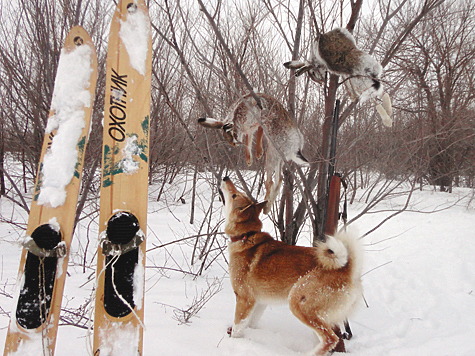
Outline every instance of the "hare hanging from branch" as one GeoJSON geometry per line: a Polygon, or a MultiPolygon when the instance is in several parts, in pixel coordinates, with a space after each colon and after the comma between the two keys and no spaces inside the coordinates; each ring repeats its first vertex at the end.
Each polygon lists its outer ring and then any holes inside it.
{"type": "Polygon", "coordinates": [[[363,102],[371,98],[378,97],[382,99],[382,105],[378,104],[376,108],[383,121],[384,125],[391,126],[392,122],[391,118],[392,112],[391,102],[388,94],[383,92],[383,87],[380,79],[382,74],[382,66],[372,56],[357,48],[355,39],[349,31],[343,28],[337,28],[329,32],[320,35],[312,45],[310,61],[292,61],[284,63],[284,66],[289,69],[296,69],[296,77],[307,72],[311,79],[319,83],[323,82],[325,71],[339,75],[343,78],[343,82],[352,101],[358,98],[363,102]]]}
{"type": "Polygon", "coordinates": [[[281,103],[267,94],[257,93],[262,109],[258,107],[256,100],[249,94],[232,104],[224,121],[210,118],[201,118],[197,120],[202,127],[221,129],[225,138],[231,145],[244,144],[246,160],[248,166],[252,165],[253,159],[252,141],[255,133],[255,155],[258,160],[263,156],[264,152],[263,140],[264,132],[268,135],[267,140],[267,149],[265,163],[266,178],[265,185],[266,193],[265,198],[267,202],[264,208],[264,214],[268,213],[280,190],[282,179],[283,160],[281,154],[286,160],[294,162],[302,166],[308,166],[308,162],[301,152],[304,142],[303,136],[297,126],[281,103]]]}

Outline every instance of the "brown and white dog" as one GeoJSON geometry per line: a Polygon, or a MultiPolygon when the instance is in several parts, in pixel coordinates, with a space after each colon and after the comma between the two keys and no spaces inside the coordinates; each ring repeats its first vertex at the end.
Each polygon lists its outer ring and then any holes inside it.
{"type": "Polygon", "coordinates": [[[221,184],[221,190],[224,201],[225,233],[230,237],[229,252],[230,258],[229,263],[231,283],[236,297],[236,306],[234,324],[229,332],[231,337],[239,337],[247,326],[252,326],[262,314],[267,304],[277,302],[288,303],[291,311],[298,319],[316,332],[320,340],[312,355],[324,355],[332,351],[340,340],[333,330],[349,316],[362,296],[361,274],[362,260],[361,246],[351,234],[338,232],[334,237],[328,236],[326,242],[319,244],[316,248],[289,245],[273,239],[268,233],[261,232],[262,224],[259,215],[265,203],[255,203],[243,193],[238,190],[227,176],[221,184]]]}
{"type": "Polygon", "coordinates": [[[323,82],[324,74],[327,71],[341,76],[345,79],[343,82],[352,101],[358,98],[362,101],[379,96],[382,100],[382,105],[378,104],[376,108],[383,121],[384,126],[392,126],[392,121],[390,117],[392,114],[392,108],[390,99],[387,93],[383,94],[383,87],[381,82],[382,66],[372,56],[357,48],[356,42],[352,34],[347,30],[343,28],[334,28],[336,29],[320,35],[313,44],[309,61],[292,61],[284,63],[284,66],[289,69],[296,69],[296,77],[307,72],[311,79],[317,82],[323,82]]]}
{"type": "Polygon", "coordinates": [[[268,142],[267,147],[265,167],[266,171],[266,180],[265,185],[266,191],[264,213],[268,213],[279,192],[282,180],[283,161],[279,151],[283,154],[286,160],[291,160],[302,166],[308,166],[308,162],[301,152],[304,142],[303,136],[297,126],[281,103],[267,94],[257,93],[261,103],[262,109],[258,107],[255,99],[249,94],[238,100],[231,106],[225,119],[219,120],[208,118],[198,118],[198,123],[203,126],[209,128],[222,129],[225,138],[232,145],[245,144],[246,163],[250,166],[253,160],[252,147],[253,137],[256,132],[255,150],[257,159],[261,158],[264,152],[263,145],[264,127],[269,136],[271,143],[268,142]],[[273,182],[273,174],[275,177],[273,182]]]}

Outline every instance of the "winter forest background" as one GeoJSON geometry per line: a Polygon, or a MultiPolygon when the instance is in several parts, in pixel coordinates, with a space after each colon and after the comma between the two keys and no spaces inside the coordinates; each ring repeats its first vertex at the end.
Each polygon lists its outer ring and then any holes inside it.
{"type": "MultiPolygon", "coordinates": [[[[282,197],[275,205],[269,217],[277,237],[295,244],[309,218],[319,225],[324,206],[319,204],[315,211],[307,211],[298,186],[310,189],[318,204],[325,196],[331,117],[336,98],[342,102],[336,161],[337,170],[348,184],[347,193],[349,205],[358,196],[366,205],[356,216],[349,216],[350,223],[378,209],[380,203],[395,198],[404,200],[389,213],[388,220],[407,209],[414,192],[427,187],[450,195],[454,187],[471,188],[467,205],[473,204],[475,180],[475,4],[470,0],[340,0],[336,1],[278,0],[202,1],[220,32],[218,36],[196,1],[149,0],[148,4],[152,23],[153,53],[150,153],[149,200],[167,204],[168,190],[173,191],[174,201],[190,205],[188,224],[195,224],[197,238],[189,264],[199,264],[197,275],[212,261],[202,262],[224,247],[215,244],[216,234],[223,229],[211,216],[222,208],[212,200],[217,198],[217,178],[230,174],[256,197],[263,197],[263,165],[260,160],[247,168],[242,148],[229,146],[218,131],[205,130],[196,123],[201,116],[224,117],[230,104],[247,91],[246,80],[256,92],[268,93],[284,103],[305,136],[304,156],[311,162],[311,169],[300,176],[286,170],[282,197]],[[308,58],[311,44],[317,33],[328,31],[336,27],[351,27],[359,47],[374,56],[384,67],[383,83],[394,107],[392,128],[384,127],[372,102],[351,102],[337,76],[329,75],[322,86],[304,76],[297,78],[281,64],[291,59],[308,58]],[[209,190],[212,202],[202,201],[197,191],[209,190]]],[[[75,222],[93,224],[98,215],[106,53],[110,21],[115,5],[114,1],[92,0],[19,0],[0,4],[0,167],[1,199],[10,201],[14,209],[27,212],[48,116],[60,51],[64,38],[72,26],[79,24],[89,32],[97,48],[98,75],[91,133],[87,148],[80,199],[75,222]]],[[[1,222],[21,231],[27,223],[0,212],[1,222]]],[[[62,322],[82,326],[76,317],[62,322]]],[[[368,233],[384,223],[385,219],[361,233],[368,233]]],[[[84,266],[93,260],[91,255],[84,258],[84,266]]],[[[71,312],[81,315],[80,308],[71,312]]]]}
{"type": "MultiPolygon", "coordinates": [[[[360,1],[264,1],[210,2],[206,5],[234,58],[255,91],[269,93],[285,104],[306,137],[304,154],[313,164],[308,177],[311,188],[317,186],[319,199],[326,183],[315,177],[315,170],[324,171],[328,152],[329,122],[336,97],[342,101],[337,154],[337,169],[349,185],[350,200],[357,190],[371,185],[370,176],[377,175],[377,180],[412,182],[413,189],[429,183],[442,191],[450,191],[453,186],[473,187],[475,183],[475,109],[473,100],[475,93],[475,5],[470,1],[451,0],[399,1],[374,1],[364,4],[357,18],[360,1]],[[317,31],[325,32],[339,26],[346,27],[350,22],[359,47],[374,55],[384,66],[384,85],[392,100],[394,108],[394,127],[385,129],[376,113],[373,101],[362,104],[351,103],[343,89],[338,87],[338,78],[329,77],[324,87],[313,82],[306,76],[297,79],[281,64],[293,58],[305,58],[317,31]]],[[[96,204],[99,183],[97,173],[100,169],[105,67],[109,22],[115,3],[102,1],[23,1],[2,4],[0,29],[1,93],[1,131],[0,162],[1,194],[27,210],[25,199],[28,184],[35,179],[62,41],[71,27],[78,23],[90,33],[97,48],[99,71],[91,134],[87,150],[81,201],[77,213],[79,219],[86,204],[96,204]],[[11,170],[9,162],[21,162],[21,173],[11,170]]],[[[224,117],[230,104],[248,90],[196,1],[149,1],[153,35],[153,62],[150,159],[150,183],[172,183],[184,170],[205,171],[212,165],[217,172],[247,168],[241,150],[229,148],[218,132],[207,131],[196,124],[199,117],[224,117]]],[[[262,188],[262,161],[250,167],[258,173],[251,189],[256,196],[262,188]]],[[[285,231],[284,202],[277,209],[276,218],[283,236],[285,231]]],[[[161,189],[155,198],[160,201],[161,189]]]]}

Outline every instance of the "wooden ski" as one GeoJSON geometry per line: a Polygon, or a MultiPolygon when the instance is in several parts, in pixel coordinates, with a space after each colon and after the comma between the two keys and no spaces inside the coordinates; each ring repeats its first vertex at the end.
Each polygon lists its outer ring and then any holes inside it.
{"type": "Polygon", "coordinates": [[[54,351],[74,222],[85,151],[88,138],[97,74],[97,61],[94,45],[88,33],[79,25],[71,29],[65,40],[60,56],[51,106],[37,176],[20,263],[17,286],[14,297],[15,306],[12,312],[3,355],[53,355],[54,351]]]}
{"type": "Polygon", "coordinates": [[[151,93],[151,31],[148,10],[143,0],[121,0],[118,4],[112,20],[109,38],[107,64],[103,140],[103,149],[99,228],[100,240],[97,256],[97,269],[93,351],[95,356],[142,355],[143,336],[144,296],[145,238],[147,221],[149,120],[151,93]]]}

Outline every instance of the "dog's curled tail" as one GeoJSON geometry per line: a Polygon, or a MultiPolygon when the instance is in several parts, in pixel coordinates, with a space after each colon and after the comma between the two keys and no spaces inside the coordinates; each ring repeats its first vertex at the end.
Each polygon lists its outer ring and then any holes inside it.
{"type": "Polygon", "coordinates": [[[340,230],[333,236],[327,236],[326,241],[317,246],[319,258],[324,268],[331,269],[341,269],[349,264],[352,271],[352,276],[357,278],[361,275],[362,265],[363,251],[361,242],[359,241],[355,232],[347,230],[340,230]]]}

